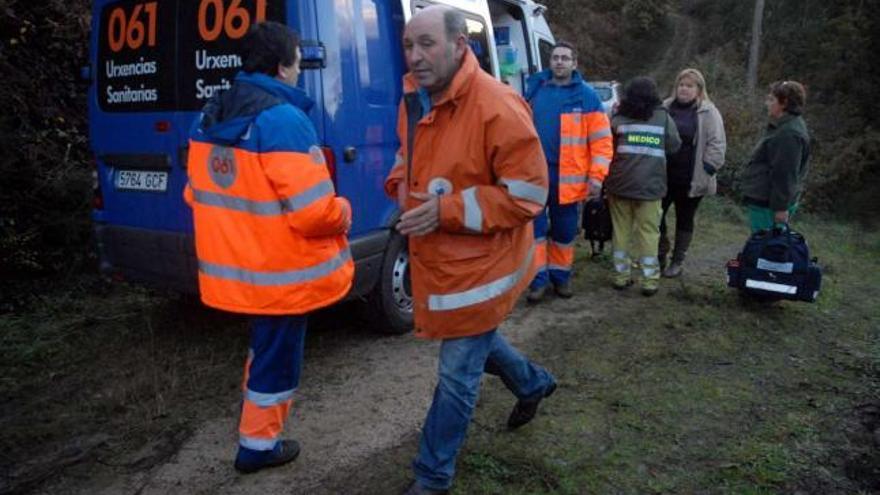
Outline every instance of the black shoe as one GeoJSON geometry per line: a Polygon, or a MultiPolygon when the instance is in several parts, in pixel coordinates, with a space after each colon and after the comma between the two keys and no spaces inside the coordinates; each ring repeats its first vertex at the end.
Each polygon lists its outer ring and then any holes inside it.
{"type": "Polygon", "coordinates": [[[545,294],[546,290],[546,286],[534,289],[529,289],[527,296],[527,303],[534,304],[540,302],[543,298],[545,294]]]}
{"type": "Polygon", "coordinates": [[[298,442],[294,440],[281,440],[276,446],[269,459],[261,463],[252,463],[240,462],[237,458],[234,465],[236,470],[243,474],[247,474],[254,473],[262,469],[280,466],[289,463],[296,459],[300,452],[300,446],[298,442]]]}
{"type": "Polygon", "coordinates": [[[448,490],[435,490],[426,488],[420,485],[417,480],[412,482],[412,483],[404,493],[403,495],[443,495],[448,493],[448,490]]]}
{"type": "Polygon", "coordinates": [[[554,285],[554,289],[556,294],[560,297],[566,299],[573,297],[573,291],[570,281],[558,285],[554,285]]]}
{"type": "Polygon", "coordinates": [[[530,422],[536,414],[538,406],[543,399],[549,397],[554,393],[557,385],[554,380],[547,388],[542,396],[528,401],[522,400],[518,400],[513,409],[508,419],[507,425],[509,430],[516,429],[530,422]]]}

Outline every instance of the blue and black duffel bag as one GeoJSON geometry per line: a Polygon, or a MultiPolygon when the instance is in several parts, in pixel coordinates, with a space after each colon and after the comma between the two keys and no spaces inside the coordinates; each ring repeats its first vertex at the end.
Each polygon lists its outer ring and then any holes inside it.
{"type": "Polygon", "coordinates": [[[727,263],[728,286],[737,288],[755,298],[769,301],[786,299],[799,301],[814,302],[820,292],[822,274],[815,258],[811,258],[806,241],[801,234],[785,226],[764,230],[752,234],[737,257],[727,263]]]}

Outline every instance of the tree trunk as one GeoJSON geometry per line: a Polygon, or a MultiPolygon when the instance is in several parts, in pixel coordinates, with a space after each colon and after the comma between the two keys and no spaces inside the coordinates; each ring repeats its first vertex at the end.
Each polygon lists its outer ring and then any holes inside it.
{"type": "Polygon", "coordinates": [[[760,48],[762,36],[762,25],[765,0],[755,0],[755,5],[752,30],[752,37],[747,72],[747,87],[750,93],[754,92],[757,82],[757,77],[760,54],[760,48]]]}

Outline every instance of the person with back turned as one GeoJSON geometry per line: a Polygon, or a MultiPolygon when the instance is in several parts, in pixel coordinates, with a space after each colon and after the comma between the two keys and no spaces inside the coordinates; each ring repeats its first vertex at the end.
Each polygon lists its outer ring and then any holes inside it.
{"type": "Polygon", "coordinates": [[[307,313],[329,305],[345,296],[351,287],[354,269],[345,233],[351,227],[350,203],[336,195],[312,124],[306,114],[313,102],[296,86],[301,56],[298,35],[285,25],[267,22],[254,25],[244,39],[244,64],[232,87],[208,102],[191,133],[187,170],[189,181],[184,194],[193,211],[199,283],[202,301],[213,308],[250,315],[250,351],[245,365],[238,451],[233,467],[245,474],[293,461],[301,448],[296,441],[280,439],[301,374],[307,313]]]}

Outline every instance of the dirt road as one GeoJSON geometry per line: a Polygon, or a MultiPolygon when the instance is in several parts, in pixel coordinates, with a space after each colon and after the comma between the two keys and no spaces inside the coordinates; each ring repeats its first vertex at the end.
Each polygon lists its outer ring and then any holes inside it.
{"type": "MultiPolygon", "coordinates": [[[[292,465],[251,476],[240,476],[231,468],[236,446],[238,394],[231,391],[225,398],[227,414],[205,420],[170,460],[141,471],[100,473],[82,484],[54,483],[42,489],[43,493],[225,494],[312,493],[326,490],[327,486],[345,486],[346,469],[358,466],[375,454],[395,447],[417,435],[431,398],[436,377],[437,343],[418,340],[411,336],[383,337],[355,328],[319,328],[327,338],[309,340],[303,380],[295,401],[293,417],[286,432],[286,437],[298,439],[304,448],[300,458],[292,465]]],[[[568,300],[553,299],[537,307],[519,306],[503,328],[509,339],[528,352],[529,344],[550,328],[546,323],[552,321],[558,324],[585,324],[596,314],[585,309],[583,298],[568,300]]],[[[149,453],[132,453],[134,459],[149,453]]]]}

